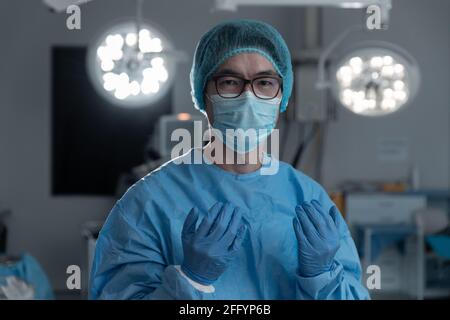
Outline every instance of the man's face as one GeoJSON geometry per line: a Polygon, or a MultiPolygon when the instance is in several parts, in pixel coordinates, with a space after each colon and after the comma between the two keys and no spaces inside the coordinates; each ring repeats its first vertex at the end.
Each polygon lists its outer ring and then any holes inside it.
{"type": "MultiPolygon", "coordinates": [[[[254,78],[266,75],[278,75],[271,62],[261,55],[257,53],[243,53],[230,57],[219,67],[215,73],[215,75],[220,74],[235,74],[243,78],[250,80],[254,78]]],[[[205,109],[208,119],[211,124],[214,122],[214,115],[212,109],[211,103],[208,98],[204,95],[205,109]]],[[[210,80],[206,85],[205,94],[209,95],[213,95],[217,94],[214,81],[210,80]]],[[[250,84],[247,84],[244,90],[252,92],[250,84]]],[[[281,98],[282,94],[281,90],[279,90],[277,97],[281,98]]],[[[278,114],[277,119],[278,121],[278,114]]]]}

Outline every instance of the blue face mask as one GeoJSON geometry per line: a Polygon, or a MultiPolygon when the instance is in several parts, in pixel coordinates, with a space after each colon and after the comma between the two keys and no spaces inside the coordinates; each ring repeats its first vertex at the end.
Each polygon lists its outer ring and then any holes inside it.
{"type": "Polygon", "coordinates": [[[278,112],[281,99],[277,98],[266,100],[258,98],[252,92],[246,91],[236,98],[224,98],[218,95],[207,96],[211,102],[214,116],[213,128],[220,131],[221,134],[217,135],[222,142],[229,148],[239,153],[247,153],[256,149],[258,145],[268,137],[275,127],[278,112]]]}

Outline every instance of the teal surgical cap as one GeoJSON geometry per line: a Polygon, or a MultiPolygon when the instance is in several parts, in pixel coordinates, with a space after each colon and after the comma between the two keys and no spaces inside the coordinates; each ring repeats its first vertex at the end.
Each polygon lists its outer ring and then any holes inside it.
{"type": "Polygon", "coordinates": [[[291,58],[288,47],[279,32],[273,27],[268,24],[261,21],[251,20],[232,20],[218,24],[203,35],[196,48],[190,75],[191,89],[191,93],[194,104],[196,108],[202,111],[205,109],[205,105],[203,96],[205,87],[209,78],[224,61],[232,56],[242,53],[259,53],[271,62],[281,78],[283,82],[282,97],[280,108],[281,112],[285,111],[292,91],[293,77],[291,58]]]}

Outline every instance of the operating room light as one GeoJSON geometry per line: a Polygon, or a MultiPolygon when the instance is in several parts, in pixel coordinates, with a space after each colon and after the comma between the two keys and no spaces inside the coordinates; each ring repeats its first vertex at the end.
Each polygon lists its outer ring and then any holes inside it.
{"type": "Polygon", "coordinates": [[[389,48],[375,47],[367,47],[354,51],[346,56],[335,68],[334,87],[334,93],[340,103],[345,107],[351,111],[358,114],[370,116],[378,116],[388,114],[396,111],[403,107],[412,97],[416,92],[418,85],[418,69],[415,62],[399,53],[394,51],[389,48]]]}
{"type": "Polygon", "coordinates": [[[142,25],[138,33],[135,22],[119,24],[106,32],[92,45],[88,58],[88,66],[91,79],[101,95],[116,104],[129,107],[140,107],[149,105],[160,98],[167,90],[173,78],[174,68],[174,60],[165,55],[165,51],[170,51],[172,47],[169,41],[156,29],[146,24],[142,25]]]}

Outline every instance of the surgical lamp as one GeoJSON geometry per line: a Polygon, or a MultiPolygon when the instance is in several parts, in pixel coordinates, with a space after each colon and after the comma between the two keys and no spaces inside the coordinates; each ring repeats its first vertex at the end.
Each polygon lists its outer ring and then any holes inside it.
{"type": "Polygon", "coordinates": [[[142,107],[150,105],[164,96],[171,85],[174,78],[176,61],[184,59],[183,53],[173,51],[173,45],[164,34],[151,24],[142,22],[141,14],[142,0],[137,0],[137,16],[136,21],[127,21],[114,26],[99,36],[88,49],[87,63],[88,71],[91,80],[98,93],[115,105],[127,107],[142,107]]]}
{"type": "Polygon", "coordinates": [[[359,48],[346,55],[331,72],[332,79],[332,87],[335,98],[345,107],[354,113],[367,116],[381,116],[395,112],[412,100],[417,91],[419,84],[419,72],[417,64],[411,55],[396,45],[382,42],[372,42],[370,43],[361,43],[359,48]]]}
{"type": "Polygon", "coordinates": [[[326,64],[330,56],[343,41],[353,32],[363,30],[361,26],[357,25],[347,29],[330,44],[321,54],[319,60],[317,89],[331,89],[335,98],[343,106],[354,113],[366,116],[380,116],[392,113],[407,105],[414,97],[417,92],[420,82],[420,74],[418,64],[413,56],[397,45],[382,41],[364,41],[355,46],[335,64],[330,67],[330,76],[327,80],[326,64]]]}

